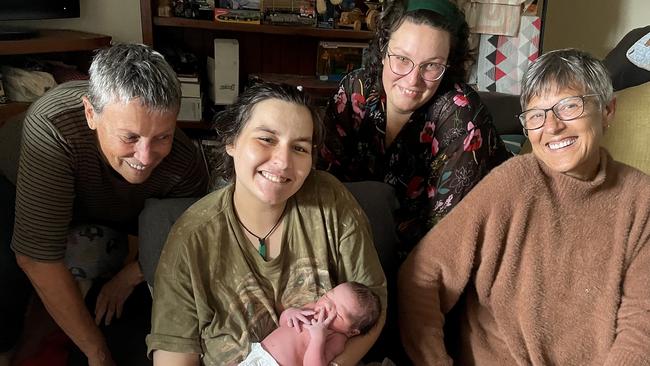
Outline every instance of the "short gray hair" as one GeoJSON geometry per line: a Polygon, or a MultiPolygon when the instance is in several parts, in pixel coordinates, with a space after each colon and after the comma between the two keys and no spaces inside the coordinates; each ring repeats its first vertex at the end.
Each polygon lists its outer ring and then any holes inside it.
{"type": "Polygon", "coordinates": [[[101,50],[96,53],[89,69],[90,76],[88,98],[96,112],[100,113],[107,104],[118,102],[126,103],[135,98],[139,98],[142,105],[153,111],[161,112],[172,111],[179,109],[181,95],[180,84],[174,71],[161,54],[146,45],[138,44],[119,44],[101,50]]]}
{"type": "Polygon", "coordinates": [[[525,73],[522,79],[520,102],[523,111],[532,98],[546,93],[553,92],[552,87],[569,87],[580,90],[584,89],[585,93],[599,95],[600,106],[604,106],[613,99],[613,89],[610,75],[603,63],[586,52],[575,49],[562,49],[549,52],[543,55],[532,64],[525,73]]]}

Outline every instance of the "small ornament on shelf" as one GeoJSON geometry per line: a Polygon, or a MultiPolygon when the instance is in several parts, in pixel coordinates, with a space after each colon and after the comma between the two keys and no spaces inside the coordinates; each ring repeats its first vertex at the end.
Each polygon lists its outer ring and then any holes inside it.
{"type": "Polygon", "coordinates": [[[173,17],[172,10],[171,0],[159,0],[158,4],[157,13],[159,17],[173,17]]]}
{"type": "Polygon", "coordinates": [[[304,26],[316,26],[317,24],[316,0],[283,0],[285,1],[264,2],[262,7],[263,19],[266,24],[279,25],[304,26]]]}
{"type": "Polygon", "coordinates": [[[212,20],[215,6],[214,5],[214,1],[202,0],[172,0],[172,11],[174,16],[188,18],[197,19],[212,20]]]}
{"type": "Polygon", "coordinates": [[[377,24],[381,11],[381,3],[373,1],[366,1],[365,3],[368,8],[366,15],[366,25],[369,31],[374,31],[377,29],[377,24]]]}
{"type": "Polygon", "coordinates": [[[345,11],[341,13],[338,24],[339,27],[350,27],[357,31],[361,31],[362,22],[364,21],[365,17],[364,13],[358,8],[355,8],[350,11],[345,11]]]}

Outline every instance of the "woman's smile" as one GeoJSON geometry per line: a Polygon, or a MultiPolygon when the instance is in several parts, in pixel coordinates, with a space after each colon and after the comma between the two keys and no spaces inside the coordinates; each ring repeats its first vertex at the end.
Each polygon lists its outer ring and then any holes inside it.
{"type": "Polygon", "coordinates": [[[277,175],[267,171],[260,171],[260,174],[265,178],[270,181],[274,183],[285,183],[289,181],[291,180],[287,178],[280,175],[277,175]]]}

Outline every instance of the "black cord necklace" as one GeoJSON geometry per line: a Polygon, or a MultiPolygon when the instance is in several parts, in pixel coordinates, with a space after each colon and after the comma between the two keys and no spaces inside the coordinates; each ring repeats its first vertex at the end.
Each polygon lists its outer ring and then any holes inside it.
{"type": "Polygon", "coordinates": [[[285,213],[287,205],[286,201],[282,212],[277,221],[265,236],[261,237],[255,234],[245,226],[239,217],[233,201],[233,209],[237,220],[243,229],[244,228],[251,235],[258,239],[259,245],[258,252],[262,258],[266,260],[267,254],[267,249],[266,240],[275,230],[279,225],[285,213]]]}

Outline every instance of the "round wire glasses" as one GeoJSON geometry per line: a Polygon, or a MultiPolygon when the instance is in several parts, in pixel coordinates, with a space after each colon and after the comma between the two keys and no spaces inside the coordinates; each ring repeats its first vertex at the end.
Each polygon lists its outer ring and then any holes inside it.
{"type": "Polygon", "coordinates": [[[530,109],[516,115],[519,119],[522,125],[525,130],[533,130],[541,128],[544,124],[546,120],[547,111],[552,111],[555,116],[560,120],[565,121],[569,121],[574,120],[582,116],[584,112],[585,98],[599,96],[599,94],[587,94],[580,96],[573,96],[562,99],[550,108],[542,109],[530,109]]]}
{"type": "MultiPolygon", "coordinates": [[[[394,54],[387,48],[387,54],[389,62],[389,66],[393,73],[402,76],[408,75],[416,66],[412,60],[405,56],[394,54]]],[[[417,65],[419,74],[425,81],[437,81],[443,76],[445,71],[446,71],[447,65],[435,62],[424,62],[417,65]]]]}

